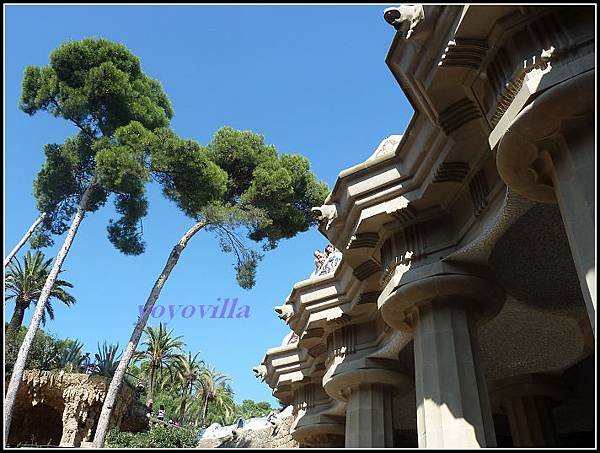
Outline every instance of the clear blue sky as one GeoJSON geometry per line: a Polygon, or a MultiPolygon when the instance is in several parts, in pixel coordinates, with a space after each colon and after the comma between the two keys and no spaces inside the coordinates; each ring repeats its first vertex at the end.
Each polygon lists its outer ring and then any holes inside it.
{"type": "MultiPolygon", "coordinates": [[[[72,126],[43,112],[30,117],[18,109],[22,75],[26,65],[47,65],[50,52],[65,41],[98,36],[123,43],[141,59],[144,72],[161,82],[176,111],[172,124],[178,134],[207,144],[217,129],[225,125],[260,133],[281,151],[307,155],[316,174],[332,187],[340,171],[366,160],[385,136],[403,133],[413,111],[384,61],[395,31],[383,19],[384,6],[5,6],[5,256],[37,215],[31,184],[43,161],[43,144],[60,142],[77,131],[72,126]]],[[[251,368],[259,363],[268,348],[279,345],[288,330],[272,309],[284,301],[295,282],[306,278],[313,268],[312,250],[326,246],[326,240],[315,228],[283,242],[260,263],[256,287],[247,292],[236,285],[232,256],[220,252],[214,237],[202,232],[188,246],[162,292],[158,305],[192,305],[216,303],[218,298],[238,298],[238,305],[250,305],[250,319],[175,319],[168,325],[184,338],[190,350],[202,352],[202,358],[222,372],[232,376],[237,401],[248,398],[276,403],[268,387],[254,378],[251,368]]],[[[70,309],[55,301],[56,320],[47,322],[46,330],[60,337],[78,338],[92,354],[100,341],[127,343],[139,304],[143,304],[171,249],[191,223],[151,185],[149,192],[149,213],[143,222],[147,251],[134,258],[119,254],[106,237],[107,221],[115,215],[112,203],[86,217],[64,266],[63,278],[73,282],[77,304],[70,309]]],[[[54,257],[63,238],[56,238],[56,246],[45,252],[54,257]]],[[[11,316],[14,304],[5,305],[6,315],[11,316]]],[[[28,326],[32,309],[24,319],[28,326]]]]}

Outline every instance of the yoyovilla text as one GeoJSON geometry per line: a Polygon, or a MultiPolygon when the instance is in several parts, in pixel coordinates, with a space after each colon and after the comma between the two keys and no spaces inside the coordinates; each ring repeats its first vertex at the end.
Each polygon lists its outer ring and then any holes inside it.
{"type": "MultiPolygon", "coordinates": [[[[218,298],[216,304],[206,304],[190,305],[176,304],[164,305],[156,304],[152,309],[150,314],[151,318],[160,319],[165,325],[176,317],[180,317],[186,319],[196,318],[227,319],[241,319],[250,317],[250,305],[238,305],[238,299],[218,298]]],[[[144,316],[144,305],[138,305],[139,317],[144,316]]]]}

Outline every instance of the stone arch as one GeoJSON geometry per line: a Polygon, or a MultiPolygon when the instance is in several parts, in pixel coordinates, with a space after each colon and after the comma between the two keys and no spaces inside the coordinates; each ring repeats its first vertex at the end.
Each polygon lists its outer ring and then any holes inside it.
{"type": "Polygon", "coordinates": [[[63,428],[62,415],[54,408],[43,403],[40,403],[15,412],[8,441],[8,445],[45,445],[58,446],[61,440],[63,428]]]}

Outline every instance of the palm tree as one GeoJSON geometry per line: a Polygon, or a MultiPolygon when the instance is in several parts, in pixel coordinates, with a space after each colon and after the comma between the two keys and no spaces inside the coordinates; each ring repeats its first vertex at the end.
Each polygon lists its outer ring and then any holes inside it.
{"type": "Polygon", "coordinates": [[[147,369],[148,379],[148,385],[147,402],[152,401],[158,378],[166,370],[171,373],[174,365],[180,361],[182,357],[181,351],[185,344],[180,340],[181,336],[175,337],[172,336],[173,329],[167,331],[161,322],[158,329],[151,327],[147,327],[144,331],[146,334],[146,338],[141,344],[145,346],[145,350],[136,352],[134,358],[142,361],[142,369],[147,369]]]}
{"type": "MultiPolygon", "coordinates": [[[[16,257],[9,264],[5,280],[6,301],[15,299],[15,308],[6,333],[7,338],[11,338],[18,330],[22,324],[25,312],[32,305],[37,303],[50,270],[52,259],[46,260],[44,254],[39,250],[32,254],[29,250],[23,259],[23,266],[16,257]]],[[[56,280],[50,291],[50,298],[55,298],[69,306],[76,302],[75,298],[63,288],[73,288],[72,284],[63,280],[56,280]]],[[[54,320],[54,311],[49,299],[42,317],[42,324],[46,323],[46,312],[50,318],[54,320]]]]}
{"type": "Polygon", "coordinates": [[[186,407],[188,403],[193,396],[194,392],[201,388],[199,381],[200,377],[205,365],[203,361],[198,359],[199,352],[192,357],[191,352],[188,352],[187,356],[184,356],[174,364],[175,374],[174,380],[180,385],[182,389],[179,411],[179,418],[182,424],[184,422],[186,407]]]}
{"type": "Polygon", "coordinates": [[[236,415],[236,408],[233,391],[228,384],[222,384],[217,387],[216,394],[210,405],[214,412],[214,419],[210,422],[218,422],[225,426],[235,422],[237,418],[236,415]]]}
{"type": "Polygon", "coordinates": [[[221,373],[210,367],[205,367],[201,370],[199,382],[202,388],[202,396],[203,400],[202,413],[202,420],[201,425],[205,424],[208,411],[208,407],[209,403],[214,402],[218,405],[226,402],[225,396],[232,393],[228,385],[226,384],[232,380],[226,375],[221,373]]]}

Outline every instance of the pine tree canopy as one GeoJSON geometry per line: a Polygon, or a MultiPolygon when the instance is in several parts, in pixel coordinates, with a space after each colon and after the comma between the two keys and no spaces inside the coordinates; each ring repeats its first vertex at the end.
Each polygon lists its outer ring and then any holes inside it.
{"type": "Polygon", "coordinates": [[[25,68],[20,108],[31,116],[40,110],[71,121],[80,131],[60,144],[47,144],[44,150],[46,159],[34,182],[34,193],[39,211],[48,213],[39,232],[32,240],[32,245],[39,247],[52,244],[51,235],[59,235],[67,230],[84,191],[92,184],[93,190],[86,211],[96,211],[112,197],[118,217],[108,222],[108,238],[115,247],[125,254],[138,255],[146,250],[139,224],[148,211],[148,201],[145,195],[147,184],[153,181],[161,186],[164,196],[173,201],[184,214],[195,220],[206,219],[208,229],[217,233],[222,249],[236,254],[238,281],[246,289],[253,285],[256,266],[262,255],[246,246],[240,238],[242,233],[266,250],[274,248],[279,240],[292,237],[316,223],[309,208],[322,204],[329,191],[327,185],[316,178],[307,159],[299,154],[280,154],[274,145],[265,144],[263,135],[226,127],[219,129],[209,144],[204,146],[193,140],[179,137],[169,126],[174,111],[159,82],[143,73],[139,59],[123,45],[102,39],[85,39],[78,42],[67,42],[52,52],[48,66],[25,68]]]}

